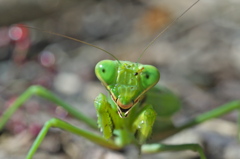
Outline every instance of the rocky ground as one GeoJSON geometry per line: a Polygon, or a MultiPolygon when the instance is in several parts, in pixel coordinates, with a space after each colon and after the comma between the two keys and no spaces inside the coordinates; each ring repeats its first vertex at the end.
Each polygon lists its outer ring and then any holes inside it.
{"type": "MultiPolygon", "coordinates": [[[[29,29],[28,45],[13,39],[9,36],[11,25],[20,23],[63,34],[89,42],[102,48],[114,54],[120,60],[136,61],[145,47],[167,24],[180,15],[182,11],[192,4],[193,0],[175,1],[142,1],[138,0],[126,1],[67,1],[61,0],[57,1],[21,2],[7,0],[0,2],[1,10],[6,14],[0,14],[0,60],[0,114],[25,90],[32,85],[41,85],[47,88],[72,105],[89,116],[96,118],[93,100],[101,92],[106,92],[94,75],[94,67],[97,62],[104,59],[112,59],[110,56],[97,49],[60,37],[47,34],[37,30],[29,29]],[[11,7],[11,12],[3,10],[11,7]]],[[[181,98],[183,103],[182,108],[173,118],[176,124],[186,121],[197,115],[215,108],[222,104],[240,98],[240,47],[239,13],[240,3],[232,0],[216,1],[202,0],[159,38],[146,52],[141,59],[141,63],[152,64],[159,68],[161,75],[160,85],[167,86],[181,98]]],[[[0,159],[23,159],[29,147],[33,142],[36,135],[46,121],[53,117],[58,117],[77,125],[82,128],[90,130],[86,125],[70,117],[65,111],[51,103],[37,97],[33,97],[16,113],[0,135],[0,159]]],[[[198,154],[186,151],[182,152],[172,152],[150,155],[143,155],[139,157],[133,147],[128,148],[128,151],[118,152],[111,151],[91,143],[82,138],[57,129],[52,128],[34,158],[61,159],[100,158],[104,159],[113,158],[119,159],[132,158],[196,159],[198,154]]],[[[237,110],[225,115],[220,119],[215,119],[180,133],[163,142],[170,143],[200,143],[205,149],[208,159],[240,159],[240,145],[237,139],[237,110]]]]}

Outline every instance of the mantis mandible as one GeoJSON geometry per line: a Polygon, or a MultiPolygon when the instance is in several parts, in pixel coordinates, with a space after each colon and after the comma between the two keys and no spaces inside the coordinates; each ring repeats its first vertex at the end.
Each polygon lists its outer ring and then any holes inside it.
{"type": "MultiPolygon", "coordinates": [[[[97,113],[98,119],[97,123],[92,119],[72,107],[41,86],[32,86],[21,95],[5,112],[0,119],[0,131],[15,111],[28,99],[33,95],[37,95],[51,101],[57,105],[61,106],[74,117],[84,122],[91,127],[95,129],[100,128],[103,135],[97,135],[93,133],[74,126],[60,119],[54,118],[47,121],[33,144],[27,155],[26,159],[32,159],[48,131],[51,127],[59,128],[83,137],[99,145],[115,150],[121,150],[126,146],[132,144],[136,146],[141,153],[154,153],[166,151],[177,151],[190,150],[198,152],[201,159],[206,159],[203,148],[197,144],[168,145],[159,143],[150,143],[149,136],[152,136],[152,140],[156,140],[160,141],[187,128],[194,126],[208,120],[222,115],[236,109],[240,109],[240,101],[234,101],[221,106],[216,109],[200,115],[188,122],[178,127],[174,126],[171,120],[171,116],[179,109],[180,105],[179,99],[171,92],[165,88],[159,87],[154,87],[160,79],[160,72],[153,66],[140,64],[127,61],[119,61],[115,56],[104,50],[98,47],[82,41],[62,35],[49,32],[50,33],[65,37],[97,48],[111,55],[117,61],[105,60],[101,61],[96,65],[95,70],[96,75],[103,85],[108,91],[110,95],[99,94],[94,102],[97,113]],[[158,130],[157,135],[154,131],[158,130]]],[[[139,59],[146,50],[161,34],[162,32],[145,48],[139,59]]],[[[180,17],[199,1],[197,1],[184,12],[180,17]]],[[[172,22],[163,32],[171,26],[175,21],[172,22]]]]}

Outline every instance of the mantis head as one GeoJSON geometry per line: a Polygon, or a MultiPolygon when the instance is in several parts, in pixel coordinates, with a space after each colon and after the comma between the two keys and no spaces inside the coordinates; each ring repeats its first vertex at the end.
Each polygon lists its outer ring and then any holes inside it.
{"type": "Polygon", "coordinates": [[[120,117],[127,117],[127,116],[132,108],[143,99],[145,93],[151,88],[159,81],[160,75],[158,69],[153,66],[149,65],[144,65],[127,61],[119,61],[103,60],[98,63],[95,68],[95,72],[98,78],[106,88],[110,94],[112,99],[117,106],[120,117]]]}

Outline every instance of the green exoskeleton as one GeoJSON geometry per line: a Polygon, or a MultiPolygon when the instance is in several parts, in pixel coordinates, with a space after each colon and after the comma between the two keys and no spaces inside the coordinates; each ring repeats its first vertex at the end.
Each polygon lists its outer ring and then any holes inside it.
{"type": "MultiPolygon", "coordinates": [[[[120,61],[111,54],[104,50],[98,47],[82,41],[59,34],[48,32],[54,34],[84,43],[97,48],[109,54],[115,58],[115,61],[107,60],[100,61],[95,68],[96,75],[108,92],[107,96],[103,94],[98,95],[94,102],[98,118],[97,122],[72,107],[41,86],[32,86],[21,95],[18,98],[5,112],[0,119],[0,131],[9,119],[22,104],[33,95],[37,95],[51,101],[57,105],[61,106],[73,116],[95,129],[99,127],[103,135],[99,135],[74,126],[60,119],[54,118],[47,121],[30,149],[27,155],[26,159],[31,159],[46,135],[49,129],[53,127],[62,129],[87,139],[99,145],[115,150],[121,150],[126,146],[132,144],[138,148],[140,153],[154,153],[166,151],[175,151],[190,150],[198,152],[201,159],[206,159],[203,149],[197,144],[167,145],[158,142],[182,130],[196,125],[205,121],[222,115],[236,109],[240,109],[240,101],[234,101],[226,104],[214,110],[198,116],[190,121],[178,127],[173,124],[170,117],[180,108],[180,101],[172,92],[165,88],[157,86],[153,87],[158,83],[160,76],[158,69],[153,66],[126,61],[120,61]]],[[[148,46],[144,51],[161,35],[162,31],[148,46]]],[[[197,1],[183,13],[180,17],[194,5],[199,1],[197,1]]],[[[170,24],[164,31],[171,25],[170,24]]]]}

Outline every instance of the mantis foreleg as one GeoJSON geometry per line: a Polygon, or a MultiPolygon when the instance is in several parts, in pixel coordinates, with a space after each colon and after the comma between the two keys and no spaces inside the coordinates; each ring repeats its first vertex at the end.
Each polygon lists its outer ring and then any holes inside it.
{"type": "Polygon", "coordinates": [[[111,107],[107,100],[106,96],[102,94],[99,94],[97,98],[95,100],[94,104],[97,111],[98,121],[98,125],[103,134],[103,136],[107,139],[109,139],[113,134],[113,127],[112,118],[109,111],[110,111],[111,107]]]}
{"type": "Polygon", "coordinates": [[[136,133],[136,137],[139,141],[139,144],[143,144],[150,135],[152,130],[152,127],[155,121],[157,113],[156,115],[156,113],[153,109],[151,105],[146,105],[141,112],[134,122],[133,125],[134,128],[136,133]]]}

